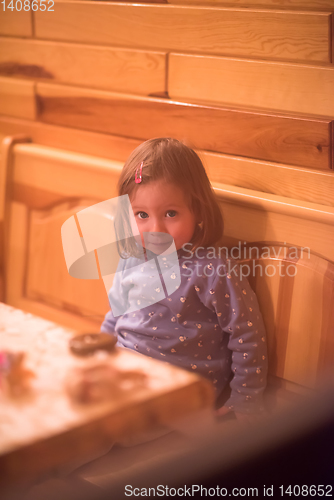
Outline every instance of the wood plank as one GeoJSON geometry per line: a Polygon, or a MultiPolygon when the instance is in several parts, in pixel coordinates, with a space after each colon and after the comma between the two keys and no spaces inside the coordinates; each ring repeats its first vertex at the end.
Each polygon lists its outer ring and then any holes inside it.
{"type": "Polygon", "coordinates": [[[194,4],[229,7],[252,8],[257,8],[261,7],[263,8],[304,10],[312,10],[319,11],[323,10],[332,11],[334,10],[334,0],[307,0],[307,2],[304,0],[234,0],[232,3],[227,0],[168,0],[168,3],[173,4],[194,4]]]}
{"type": "Polygon", "coordinates": [[[239,241],[251,242],[256,241],[284,242],[298,247],[309,247],[311,252],[331,261],[334,261],[334,212],[333,208],[266,194],[246,189],[239,188],[217,183],[214,187],[216,193],[219,197],[224,219],[224,237],[226,246],[237,245],[239,241]]]}
{"type": "Polygon", "coordinates": [[[209,177],[211,183],[222,183],[258,191],[316,203],[329,206],[334,206],[334,172],[317,171],[313,169],[306,169],[289,165],[257,161],[252,159],[228,155],[223,155],[202,151],[198,151],[209,177]]]}
{"type": "MultiPolygon", "coordinates": [[[[102,280],[78,280],[69,275],[64,259],[64,253],[60,236],[62,224],[75,213],[89,206],[93,205],[95,200],[78,200],[75,207],[73,201],[65,202],[64,198],[50,209],[30,210],[28,254],[26,272],[26,284],[24,296],[38,302],[42,302],[62,311],[72,312],[80,317],[91,321],[100,318],[100,325],[110,308],[106,291],[102,280]]],[[[71,183],[71,178],[67,175],[67,181],[71,183]]]]}
{"type": "Polygon", "coordinates": [[[142,95],[164,95],[166,75],[165,76],[166,56],[163,52],[151,52],[74,44],[49,42],[2,37],[0,41],[0,75],[24,77],[49,80],[64,83],[93,88],[126,92],[142,95]]]}
{"type": "Polygon", "coordinates": [[[277,59],[330,62],[330,34],[329,30],[330,14],[318,12],[299,12],[197,7],[165,5],[138,5],[96,2],[66,2],[59,0],[52,16],[47,12],[35,11],[35,20],[36,38],[125,47],[188,52],[277,59]]]}
{"type": "MultiPolygon", "coordinates": [[[[321,224],[329,225],[328,230],[334,226],[334,208],[307,202],[301,202],[301,201],[246,189],[226,185],[217,183],[214,187],[216,193],[222,202],[242,204],[244,208],[247,207],[261,211],[265,213],[276,213],[296,219],[301,219],[304,221],[312,221],[321,224]]],[[[28,147],[27,145],[18,145],[17,148],[28,147]]],[[[271,238],[263,238],[267,241],[275,241],[271,238]]],[[[255,240],[246,238],[247,241],[253,241],[255,240]]],[[[257,240],[262,242],[262,239],[257,240]]],[[[313,254],[316,251],[312,250],[313,254]]]]}
{"type": "Polygon", "coordinates": [[[242,265],[241,269],[245,275],[249,273],[251,286],[256,293],[265,322],[268,340],[269,374],[283,378],[287,381],[314,389],[328,384],[333,378],[333,363],[334,345],[331,338],[333,323],[322,321],[327,312],[328,300],[323,294],[325,290],[324,282],[329,296],[334,293],[334,264],[307,251],[299,249],[293,245],[285,245],[278,242],[263,242],[247,244],[239,254],[239,261],[242,265]],[[320,348],[326,346],[327,356],[320,365],[320,348]],[[324,375],[328,376],[331,370],[331,376],[325,380],[324,375]]]}
{"type": "Polygon", "coordinates": [[[0,77],[0,106],[1,112],[5,115],[30,119],[34,120],[36,116],[36,108],[34,88],[35,83],[23,80],[0,77]]]}
{"type": "Polygon", "coordinates": [[[11,210],[8,243],[8,258],[6,262],[6,278],[7,276],[5,294],[6,302],[13,305],[18,298],[24,296],[25,268],[26,264],[25,260],[26,256],[26,247],[28,235],[28,219],[29,215],[27,207],[20,203],[11,202],[11,210]]]}
{"type": "MultiPolygon", "coordinates": [[[[212,183],[223,183],[259,191],[330,206],[334,206],[333,194],[334,190],[334,173],[280,164],[261,161],[249,158],[207,152],[197,149],[212,183]]],[[[25,132],[35,143],[56,148],[105,158],[109,157],[117,161],[124,162],[132,151],[140,144],[141,140],[134,140],[110,135],[84,131],[23,120],[0,117],[0,131],[3,136],[21,134],[25,132]]],[[[32,192],[31,197],[36,201],[38,199],[32,192]]],[[[50,205],[57,200],[52,199],[49,203],[50,205]]],[[[41,196],[41,191],[39,191],[39,199],[41,196]]]]}
{"type": "Polygon", "coordinates": [[[318,365],[319,353],[321,338],[321,321],[323,314],[323,297],[322,293],[323,289],[324,275],[314,269],[302,265],[298,265],[297,270],[297,275],[294,280],[294,285],[293,294],[291,300],[291,305],[293,312],[290,319],[289,332],[284,370],[284,378],[313,388],[316,385],[319,366],[318,365]],[[303,334],[303,338],[301,342],[301,331],[303,334]]]}
{"type": "MultiPolygon", "coordinates": [[[[27,202],[32,208],[44,208],[56,204],[64,196],[73,196],[73,185],[75,185],[76,196],[97,198],[102,200],[116,195],[115,189],[122,166],[122,162],[103,159],[71,152],[62,151],[33,144],[21,144],[15,146],[14,154],[15,162],[14,192],[18,193],[18,200],[22,200],[22,196],[29,197],[30,190],[34,188],[49,194],[53,193],[58,196],[51,198],[45,197],[45,202],[32,195],[27,202]],[[29,192],[17,191],[17,186],[29,186],[29,192]]],[[[333,206],[333,200],[329,196],[333,191],[334,173],[326,173],[303,169],[304,177],[304,184],[299,180],[297,175],[301,169],[281,166],[283,171],[288,170],[291,176],[290,181],[297,184],[296,188],[302,190],[311,189],[318,181],[318,189],[326,192],[325,188],[327,184],[328,190],[328,206],[333,206]]],[[[222,184],[222,180],[225,176],[225,170],[220,174],[220,166],[224,165],[227,172],[235,169],[234,165],[238,162],[244,167],[248,160],[241,158],[235,158],[221,155],[199,152],[211,181],[214,186],[222,184]],[[213,167],[220,165],[218,170],[213,167]]],[[[262,168],[270,167],[277,168],[278,172],[276,175],[280,176],[280,165],[263,163],[262,168]]],[[[325,205],[320,198],[316,207],[313,203],[309,206],[314,209],[318,209],[319,205],[325,205]]],[[[260,169],[258,173],[259,178],[271,175],[260,169]]],[[[258,163],[249,161],[251,170],[258,163]]],[[[254,190],[253,186],[248,186],[247,192],[254,190]]],[[[322,206],[322,211],[326,211],[326,207],[322,206]]],[[[261,193],[262,197],[269,197],[261,193]]],[[[275,201],[280,198],[274,196],[275,201]]],[[[286,201],[288,196],[283,195],[286,201]]],[[[289,181],[285,179],[284,183],[289,181]]]]}
{"type": "Polygon", "coordinates": [[[180,54],[169,54],[168,91],[169,97],[173,99],[187,99],[205,102],[222,103],[229,105],[250,106],[274,110],[328,116],[334,117],[334,67],[309,66],[293,64],[214,57],[195,56],[180,54]]]}
{"type": "MultiPolygon", "coordinates": [[[[218,182],[306,201],[330,206],[334,205],[333,195],[334,189],[334,173],[301,168],[293,166],[260,161],[248,158],[220,154],[197,150],[209,175],[210,180],[214,183],[218,182]]],[[[0,130],[3,135],[13,135],[27,133],[35,143],[60,149],[101,157],[105,159],[110,158],[117,161],[124,162],[132,151],[139,145],[141,141],[90,132],[15,119],[7,119],[0,116],[0,130]]],[[[50,205],[57,200],[49,200],[50,205]]],[[[32,198],[36,201],[37,197],[32,194],[32,198]]]]}
{"type": "Polygon", "coordinates": [[[87,90],[71,87],[37,83],[37,92],[40,105],[38,119],[43,122],[123,136],[142,140],[162,136],[170,136],[190,141],[195,148],[319,169],[331,169],[331,120],[273,114],[237,109],[199,105],[162,99],[145,98],[121,94],[87,90]]]}
{"type": "MultiPolygon", "coordinates": [[[[31,11],[24,11],[23,9],[19,11],[15,9],[13,11],[7,8],[4,12],[2,4],[0,14],[0,35],[13,36],[25,37],[29,37],[33,36],[32,23],[32,16],[31,11]]],[[[7,7],[10,2],[6,2],[7,7]]]]}
{"type": "MultiPolygon", "coordinates": [[[[122,167],[122,163],[104,159],[99,159],[91,156],[65,152],[42,146],[31,144],[29,148],[24,145],[17,145],[13,151],[15,166],[13,177],[14,185],[26,186],[58,195],[53,199],[52,204],[59,203],[60,200],[78,198],[105,200],[117,195],[116,187],[119,175],[122,167]]],[[[40,208],[47,208],[51,205],[47,197],[44,205],[39,204],[32,198],[29,207],[40,208]]],[[[22,201],[21,197],[16,201],[22,201]]]]}
{"type": "MultiPolygon", "coordinates": [[[[30,186],[56,193],[64,197],[85,197],[98,200],[103,199],[107,196],[112,197],[116,195],[115,182],[111,182],[101,190],[108,179],[117,180],[122,168],[122,163],[104,159],[96,159],[95,157],[62,151],[30,143],[14,145],[13,156],[14,165],[13,182],[30,186]],[[96,187],[91,185],[94,178],[96,179],[96,187]],[[80,176],[85,178],[80,182],[80,176]]],[[[247,205],[255,209],[267,212],[278,213],[330,225],[334,225],[334,208],[307,202],[303,202],[285,197],[261,193],[253,190],[234,187],[219,183],[215,183],[217,194],[227,202],[247,205]]]]}
{"type": "Polygon", "coordinates": [[[26,134],[36,143],[69,151],[73,151],[104,158],[110,157],[114,160],[125,161],[130,154],[142,141],[127,138],[64,127],[55,126],[39,122],[13,118],[0,115],[0,130],[2,135],[6,135],[26,134]]]}
{"type": "Polygon", "coordinates": [[[30,142],[30,139],[23,135],[12,136],[8,136],[3,139],[1,146],[0,171],[0,297],[3,302],[5,299],[5,292],[8,279],[7,270],[7,264],[10,252],[8,244],[9,240],[10,223],[11,215],[11,202],[13,191],[12,179],[13,175],[12,168],[12,151],[14,144],[30,142]]]}
{"type": "Polygon", "coordinates": [[[332,374],[334,363],[334,341],[333,334],[334,314],[334,309],[332,305],[334,301],[334,289],[333,285],[334,275],[334,268],[333,264],[329,263],[326,270],[322,294],[324,299],[323,306],[323,314],[321,328],[322,329],[320,346],[319,359],[318,361],[319,365],[319,369],[324,366],[331,367],[331,369],[329,369],[319,377],[319,383],[327,382],[332,374]]]}

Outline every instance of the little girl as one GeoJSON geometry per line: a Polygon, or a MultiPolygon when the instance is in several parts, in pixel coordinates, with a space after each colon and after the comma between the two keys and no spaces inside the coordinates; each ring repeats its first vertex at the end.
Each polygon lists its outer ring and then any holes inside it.
{"type": "MultiPolygon", "coordinates": [[[[267,358],[265,332],[256,297],[245,278],[241,279],[236,263],[220,254],[217,245],[223,233],[223,222],[221,213],[201,160],[194,151],[175,139],[159,138],[146,141],[134,150],[125,164],[119,180],[119,196],[128,194],[133,212],[130,226],[135,237],[132,241],[123,238],[119,245],[120,265],[109,293],[109,299],[113,312],[108,312],[101,328],[102,332],[116,332],[119,345],[198,373],[212,381],[218,398],[230,380],[231,394],[220,414],[233,410],[237,416],[256,413],[262,410],[262,400],[267,374],[267,358]],[[176,272],[171,250],[175,250],[178,272],[176,272]]],[[[118,234],[122,232],[120,223],[118,219],[118,234]]]]}

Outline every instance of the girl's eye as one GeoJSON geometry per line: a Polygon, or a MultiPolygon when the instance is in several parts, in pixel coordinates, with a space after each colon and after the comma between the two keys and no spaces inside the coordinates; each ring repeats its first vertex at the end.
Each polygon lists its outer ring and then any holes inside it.
{"type": "Polygon", "coordinates": [[[178,213],[174,210],[170,210],[166,212],[166,216],[169,217],[175,217],[177,214],[178,213]]]}
{"type": "Polygon", "coordinates": [[[145,212],[141,211],[136,214],[137,215],[139,219],[144,219],[148,218],[148,214],[145,212]]]}

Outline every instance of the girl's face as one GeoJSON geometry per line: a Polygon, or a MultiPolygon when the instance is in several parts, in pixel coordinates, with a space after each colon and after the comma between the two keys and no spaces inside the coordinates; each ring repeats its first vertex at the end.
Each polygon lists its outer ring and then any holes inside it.
{"type": "Polygon", "coordinates": [[[186,243],[190,242],[195,230],[196,223],[195,216],[189,207],[183,190],[176,185],[162,181],[152,181],[147,184],[138,187],[130,198],[131,203],[136,222],[140,233],[143,247],[147,248],[149,243],[149,249],[155,253],[159,254],[164,252],[170,246],[171,238],[164,238],[162,234],[145,235],[146,246],[144,243],[143,233],[166,233],[174,239],[177,251],[186,243]]]}

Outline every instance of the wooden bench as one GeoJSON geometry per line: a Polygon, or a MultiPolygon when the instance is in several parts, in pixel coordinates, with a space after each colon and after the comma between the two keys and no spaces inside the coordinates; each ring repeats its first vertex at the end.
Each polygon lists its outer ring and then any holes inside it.
{"type": "MultiPolygon", "coordinates": [[[[308,202],[304,202],[213,182],[213,186],[219,198],[225,221],[225,235],[223,244],[229,248],[256,247],[260,253],[258,257],[245,259],[240,255],[240,263],[246,265],[257,264],[256,273],[248,278],[258,296],[268,333],[271,386],[277,395],[305,388],[311,390],[329,379],[334,355],[334,342],[333,335],[334,317],[331,306],[334,296],[334,230],[334,208],[308,202]],[[294,276],[280,275],[280,265],[283,270],[293,271],[294,276]],[[260,270],[267,268],[272,275],[261,275],[260,270]]],[[[68,275],[59,231],[64,221],[83,208],[116,196],[116,184],[122,166],[120,162],[55,149],[30,143],[16,145],[7,141],[2,169],[7,168],[11,197],[6,201],[5,226],[6,257],[5,268],[5,302],[74,329],[85,331],[98,330],[109,305],[102,280],[77,280],[68,275]]]]}
{"type": "Polygon", "coordinates": [[[264,242],[260,244],[251,243],[243,248],[244,256],[239,260],[241,272],[245,276],[249,275],[249,281],[258,298],[266,327],[268,342],[269,374],[267,395],[269,405],[273,407],[293,399],[293,393],[306,394],[306,389],[317,390],[334,384],[334,338],[333,334],[334,318],[333,305],[334,293],[334,263],[313,254],[309,248],[303,248],[271,242],[264,242]]]}

